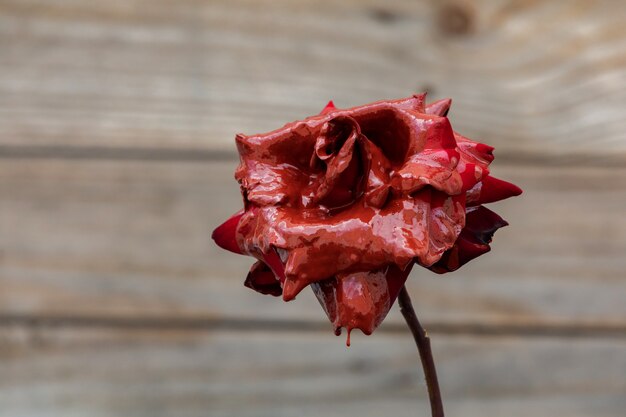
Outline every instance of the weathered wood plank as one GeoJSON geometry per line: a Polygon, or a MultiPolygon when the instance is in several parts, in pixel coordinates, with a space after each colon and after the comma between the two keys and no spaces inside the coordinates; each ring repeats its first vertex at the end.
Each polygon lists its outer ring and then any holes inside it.
{"type": "MultiPolygon", "coordinates": [[[[428,404],[416,353],[409,334],[396,336],[356,336],[349,350],[330,334],[316,333],[307,335],[221,332],[216,333],[168,331],[50,331],[19,328],[0,329],[0,416],[151,416],[239,416],[248,417],[302,415],[344,416],[348,415],[377,416],[383,414],[401,416],[427,415],[428,404]]],[[[526,416],[619,417],[626,406],[626,341],[588,340],[573,344],[569,341],[510,338],[478,339],[467,337],[436,337],[433,342],[444,397],[449,416],[526,416]]]]}
{"type": "MultiPolygon", "coordinates": [[[[235,161],[209,164],[191,163],[37,160],[3,160],[0,171],[0,314],[172,317],[212,316],[311,319],[324,319],[314,296],[307,290],[291,304],[247,290],[241,284],[253,260],[221,251],[210,240],[210,230],[241,206],[241,197],[232,176],[235,161]]],[[[409,285],[425,321],[486,321],[563,320],[625,322],[626,315],[624,270],[626,263],[625,169],[496,166],[495,175],[514,181],[525,189],[525,194],[514,201],[498,204],[495,209],[512,224],[497,233],[493,251],[447,277],[424,272],[414,272],[409,285]]],[[[395,310],[389,320],[401,321],[395,310]]]]}
{"type": "Polygon", "coordinates": [[[316,112],[331,98],[344,107],[379,99],[401,97],[427,88],[435,97],[450,96],[456,101],[450,116],[459,131],[497,146],[504,156],[581,154],[586,160],[596,155],[625,156],[626,142],[623,109],[626,105],[626,32],[622,29],[626,14],[625,2],[476,0],[459,2],[393,1],[277,1],[117,0],[87,3],[74,0],[1,0],[0,5],[0,145],[60,145],[233,150],[232,139],[236,132],[253,133],[272,129],[316,112]]]}
{"type": "MultiPolygon", "coordinates": [[[[233,154],[233,133],[265,131],[315,112],[331,97],[342,107],[429,89],[434,97],[454,96],[452,120],[459,131],[497,146],[502,161],[516,161],[516,166],[496,166],[494,173],[520,184],[527,194],[497,208],[513,225],[497,234],[494,252],[446,278],[415,272],[409,285],[422,319],[443,334],[464,323],[483,323],[490,329],[525,329],[528,323],[567,323],[556,329],[622,326],[626,319],[626,266],[625,169],[626,141],[623,112],[626,102],[626,8],[622,2],[477,1],[449,2],[308,0],[303,2],[120,0],[87,3],[77,0],[0,0],[0,211],[0,416],[265,416],[320,415],[331,416],[426,415],[428,407],[411,338],[398,335],[400,318],[395,309],[386,323],[396,328],[367,338],[357,333],[349,350],[329,332],[281,332],[202,330],[202,323],[256,319],[268,324],[277,318],[324,322],[323,313],[309,292],[288,304],[251,292],[240,285],[251,261],[214,248],[209,231],[239,206],[240,197],[231,176],[235,161],[207,162],[216,156],[233,154]],[[563,168],[556,165],[592,159],[597,166],[610,160],[616,168],[563,168]],[[69,318],[65,325],[50,325],[56,316],[69,318]]],[[[626,406],[626,343],[623,338],[541,339],[436,336],[434,346],[449,415],[621,417],[626,406]]],[[[531,326],[530,336],[546,331],[549,327],[531,326]]]]}

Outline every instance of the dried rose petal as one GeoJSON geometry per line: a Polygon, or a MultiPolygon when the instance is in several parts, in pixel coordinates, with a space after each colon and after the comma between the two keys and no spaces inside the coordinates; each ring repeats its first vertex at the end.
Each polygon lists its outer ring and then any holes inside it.
{"type": "Polygon", "coordinates": [[[446,116],[452,102],[448,99],[425,105],[425,95],[416,95],[405,99],[377,102],[348,109],[337,109],[331,101],[319,115],[291,123],[266,134],[235,137],[241,161],[235,175],[240,184],[244,198],[244,209],[215,230],[213,236],[217,244],[228,250],[252,256],[260,260],[251,269],[244,285],[264,294],[281,295],[285,301],[292,300],[305,287],[310,284],[336,330],[358,328],[368,335],[382,322],[398,295],[414,263],[440,273],[453,271],[472,259],[488,251],[493,233],[507,222],[481,205],[521,194],[519,187],[490,176],[488,166],[493,160],[492,147],[474,142],[454,132],[446,116]]]}

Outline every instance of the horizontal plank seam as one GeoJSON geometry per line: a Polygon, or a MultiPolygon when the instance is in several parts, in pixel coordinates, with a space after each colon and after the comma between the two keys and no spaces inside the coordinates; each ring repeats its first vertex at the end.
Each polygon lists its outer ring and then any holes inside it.
{"type": "Polygon", "coordinates": [[[224,150],[186,149],[164,148],[166,149],[148,148],[81,146],[19,146],[0,145],[0,158],[5,159],[55,159],[102,160],[176,162],[198,162],[228,160],[234,160],[238,158],[235,152],[224,150]]]}
{"type": "MultiPolygon", "coordinates": [[[[20,327],[38,329],[44,328],[55,329],[65,328],[76,329],[166,330],[205,331],[209,332],[222,331],[305,332],[331,331],[331,325],[326,322],[309,320],[241,318],[231,317],[116,317],[104,316],[38,315],[4,314],[0,316],[0,328],[20,327]]],[[[465,335],[491,337],[521,336],[526,337],[577,338],[615,338],[626,339],[626,322],[588,322],[558,321],[532,321],[497,322],[465,321],[432,321],[426,324],[429,333],[449,335],[465,335]]],[[[376,332],[386,334],[403,334],[409,331],[403,323],[385,323],[376,332]]]]}
{"type": "MultiPolygon", "coordinates": [[[[97,146],[82,146],[56,145],[52,146],[38,145],[0,145],[0,159],[48,159],[91,160],[177,162],[195,162],[234,161],[238,159],[237,153],[233,151],[190,148],[186,149],[174,148],[103,147],[97,146]]],[[[497,153],[498,162],[510,165],[551,166],[622,167],[626,166],[626,153],[608,154],[589,154],[567,153],[562,154],[514,151],[507,153],[497,153]]]]}

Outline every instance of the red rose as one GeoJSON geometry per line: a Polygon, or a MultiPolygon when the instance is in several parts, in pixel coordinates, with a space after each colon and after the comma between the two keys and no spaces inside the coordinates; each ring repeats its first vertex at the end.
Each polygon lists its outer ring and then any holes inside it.
{"type": "Polygon", "coordinates": [[[520,194],[521,190],[514,185],[489,176],[488,166],[493,159],[492,147],[474,142],[454,132],[447,117],[450,100],[441,100],[426,106],[424,94],[403,99],[377,102],[345,110],[335,108],[331,102],[319,115],[288,124],[267,134],[248,136],[238,135],[236,139],[241,161],[235,175],[241,186],[245,208],[214,230],[213,237],[218,245],[228,250],[257,258],[244,284],[259,292],[292,300],[304,287],[311,285],[336,330],[358,328],[368,335],[382,322],[398,295],[414,263],[438,273],[453,271],[472,259],[488,251],[493,233],[507,222],[481,205],[520,194]]]}

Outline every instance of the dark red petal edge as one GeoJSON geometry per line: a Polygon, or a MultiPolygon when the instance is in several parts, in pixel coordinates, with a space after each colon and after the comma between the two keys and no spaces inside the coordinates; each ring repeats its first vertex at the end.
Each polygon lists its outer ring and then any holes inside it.
{"type": "Polygon", "coordinates": [[[264,261],[257,261],[251,268],[245,281],[244,285],[249,288],[263,294],[278,296],[282,295],[282,290],[280,282],[270,267],[264,261]]]}
{"type": "Polygon", "coordinates": [[[453,271],[475,258],[490,251],[490,243],[495,232],[500,228],[508,225],[508,223],[495,213],[483,206],[479,206],[468,210],[466,217],[466,225],[461,232],[455,244],[452,248],[445,252],[441,259],[433,265],[429,267],[432,271],[440,274],[453,271]]]}
{"type": "Polygon", "coordinates": [[[279,296],[283,294],[283,286],[285,282],[285,267],[283,262],[277,252],[273,247],[268,253],[262,255],[262,259],[253,265],[250,270],[244,284],[245,286],[263,294],[267,294],[275,296],[279,296]]]}
{"type": "Polygon", "coordinates": [[[244,213],[243,209],[232,216],[222,224],[215,229],[212,234],[212,238],[219,247],[238,254],[243,254],[237,242],[236,233],[237,226],[244,213]]]}

